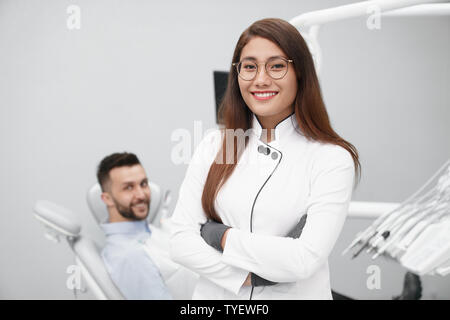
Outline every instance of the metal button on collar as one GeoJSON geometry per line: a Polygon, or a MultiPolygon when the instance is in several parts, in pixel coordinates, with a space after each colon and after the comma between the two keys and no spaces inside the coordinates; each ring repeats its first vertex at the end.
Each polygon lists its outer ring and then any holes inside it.
{"type": "Polygon", "coordinates": [[[275,160],[278,158],[278,153],[277,152],[273,152],[271,155],[272,159],[275,160]]]}
{"type": "Polygon", "coordinates": [[[269,155],[271,153],[270,148],[266,147],[262,145],[259,145],[257,149],[259,153],[261,153],[265,155],[269,155]]]}

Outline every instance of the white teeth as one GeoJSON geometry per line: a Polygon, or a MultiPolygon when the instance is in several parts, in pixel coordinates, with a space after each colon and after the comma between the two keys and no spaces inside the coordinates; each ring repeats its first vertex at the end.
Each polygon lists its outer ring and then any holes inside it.
{"type": "Polygon", "coordinates": [[[260,97],[262,98],[276,95],[278,93],[272,92],[268,93],[254,93],[255,96],[260,97]]]}

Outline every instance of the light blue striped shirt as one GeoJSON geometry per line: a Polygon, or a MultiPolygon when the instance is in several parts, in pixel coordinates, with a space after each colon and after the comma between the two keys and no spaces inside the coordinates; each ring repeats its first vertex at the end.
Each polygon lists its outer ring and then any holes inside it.
{"type": "Polygon", "coordinates": [[[102,252],[102,257],[106,267],[113,281],[122,293],[126,299],[141,300],[168,300],[172,298],[157,267],[148,254],[144,251],[143,243],[152,235],[146,220],[142,221],[124,222],[106,223],[100,225],[106,236],[106,244],[102,252]]]}

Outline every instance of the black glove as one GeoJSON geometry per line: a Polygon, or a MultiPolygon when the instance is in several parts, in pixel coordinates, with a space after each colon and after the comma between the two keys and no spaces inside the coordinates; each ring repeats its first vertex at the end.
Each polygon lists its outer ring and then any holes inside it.
{"type": "MultiPolygon", "coordinates": [[[[308,214],[304,214],[301,218],[298,224],[288,233],[287,237],[288,237],[295,238],[293,239],[299,238],[306,223],[307,215],[308,214]]],[[[277,284],[276,282],[273,282],[265,279],[253,273],[251,273],[251,282],[252,286],[269,286],[277,284]]]]}
{"type": "Polygon", "coordinates": [[[207,222],[201,225],[200,232],[201,236],[205,241],[208,244],[217,250],[223,252],[221,245],[221,241],[224,234],[226,230],[230,228],[230,227],[223,224],[211,220],[207,220],[207,222]]]}

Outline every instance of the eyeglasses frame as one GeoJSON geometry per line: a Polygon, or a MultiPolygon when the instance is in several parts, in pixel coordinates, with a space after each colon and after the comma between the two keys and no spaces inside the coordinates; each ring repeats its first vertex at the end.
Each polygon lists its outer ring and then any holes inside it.
{"type": "Polygon", "coordinates": [[[238,67],[244,60],[252,60],[250,59],[245,59],[238,62],[236,62],[232,63],[232,67],[236,67],[236,71],[241,79],[245,81],[251,81],[255,79],[258,73],[259,69],[259,65],[263,63],[264,64],[264,68],[267,74],[271,79],[275,80],[279,80],[284,78],[288,72],[289,70],[288,65],[289,67],[289,63],[293,63],[293,60],[284,58],[285,57],[278,56],[277,57],[273,57],[269,59],[265,62],[257,63],[255,62],[257,69],[255,75],[252,79],[244,79],[240,74],[238,67]],[[269,73],[267,70],[267,62],[274,58],[278,58],[283,60],[288,63],[286,72],[282,77],[278,78],[273,78],[269,73]]]}

